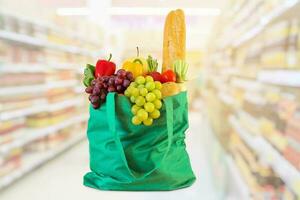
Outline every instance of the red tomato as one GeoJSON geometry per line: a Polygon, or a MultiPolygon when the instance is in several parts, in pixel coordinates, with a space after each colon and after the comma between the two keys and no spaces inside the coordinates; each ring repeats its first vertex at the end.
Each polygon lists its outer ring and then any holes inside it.
{"type": "Polygon", "coordinates": [[[162,73],[162,83],[169,82],[175,82],[176,80],[176,74],[172,71],[174,70],[169,69],[162,73]]]}

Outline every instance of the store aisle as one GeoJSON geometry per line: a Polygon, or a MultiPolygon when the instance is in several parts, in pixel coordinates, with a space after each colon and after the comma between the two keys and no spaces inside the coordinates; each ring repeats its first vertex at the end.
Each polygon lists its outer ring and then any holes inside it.
{"type": "Polygon", "coordinates": [[[24,199],[37,200],[44,199],[42,200],[79,199],[88,199],[117,200],[121,199],[142,200],[171,200],[195,200],[202,199],[211,200],[218,199],[213,195],[216,194],[213,187],[211,174],[205,152],[201,143],[201,136],[198,130],[201,123],[201,115],[193,112],[190,116],[190,128],[187,134],[187,142],[193,168],[197,178],[197,180],[193,186],[189,188],[170,192],[121,192],[99,191],[82,186],[82,177],[88,170],[88,143],[84,142],[80,143],[69,151],[42,167],[10,187],[1,194],[0,195],[0,199],[11,200],[24,199]]]}

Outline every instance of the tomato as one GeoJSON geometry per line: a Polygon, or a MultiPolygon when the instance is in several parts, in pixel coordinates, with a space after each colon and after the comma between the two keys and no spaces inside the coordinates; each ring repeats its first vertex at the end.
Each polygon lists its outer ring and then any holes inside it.
{"type": "Polygon", "coordinates": [[[162,81],[161,81],[162,83],[169,82],[176,82],[176,74],[172,71],[174,70],[169,69],[162,73],[162,81]]]}

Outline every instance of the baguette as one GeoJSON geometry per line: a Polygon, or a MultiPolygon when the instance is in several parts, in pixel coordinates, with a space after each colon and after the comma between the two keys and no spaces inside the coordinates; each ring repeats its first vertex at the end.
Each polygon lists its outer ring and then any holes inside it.
{"type": "Polygon", "coordinates": [[[167,16],[164,29],[163,53],[163,57],[162,72],[167,71],[165,70],[172,69],[173,71],[173,62],[176,60],[185,60],[186,36],[185,18],[184,13],[182,10],[178,9],[175,11],[171,11],[167,16]]]}
{"type": "Polygon", "coordinates": [[[170,49],[169,46],[173,43],[170,40],[172,39],[170,33],[171,35],[171,28],[170,28],[172,24],[171,20],[174,18],[175,12],[176,11],[173,11],[169,12],[166,18],[164,29],[163,49],[163,59],[162,68],[162,72],[166,71],[170,62],[170,52],[169,54],[170,49]]]}
{"type": "Polygon", "coordinates": [[[179,26],[178,27],[176,31],[176,37],[178,41],[177,44],[177,48],[178,48],[176,52],[177,54],[175,60],[171,63],[173,66],[173,62],[176,60],[185,60],[186,48],[186,31],[185,16],[183,10],[179,9],[177,9],[175,13],[176,15],[176,23],[175,25],[179,26]]]}

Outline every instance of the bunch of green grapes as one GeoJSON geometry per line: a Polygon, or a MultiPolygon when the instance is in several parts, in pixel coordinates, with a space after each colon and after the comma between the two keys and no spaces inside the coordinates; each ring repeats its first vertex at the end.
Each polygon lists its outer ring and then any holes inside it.
{"type": "Polygon", "coordinates": [[[133,104],[131,111],[133,115],[132,122],[135,125],[139,125],[142,123],[147,126],[151,126],[154,119],[160,118],[160,113],[159,109],[161,109],[162,105],[162,100],[161,102],[162,95],[161,91],[162,85],[160,82],[156,81],[155,82],[151,76],[142,77],[144,76],[138,76],[130,85],[125,91],[125,95],[130,98],[130,100],[133,104]]]}

